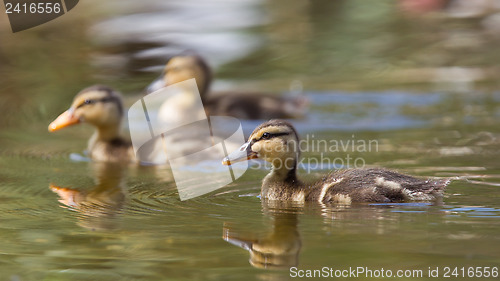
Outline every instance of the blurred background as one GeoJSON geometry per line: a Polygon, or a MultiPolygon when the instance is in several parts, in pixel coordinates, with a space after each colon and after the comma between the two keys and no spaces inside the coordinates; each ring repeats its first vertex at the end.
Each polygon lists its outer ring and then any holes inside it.
{"type": "MultiPolygon", "coordinates": [[[[216,90],[236,89],[267,92],[281,96],[298,84],[310,102],[310,109],[305,118],[293,121],[299,132],[321,139],[376,139],[380,145],[378,151],[370,153],[351,152],[351,157],[363,157],[368,165],[383,166],[422,176],[456,176],[462,179],[451,184],[442,206],[400,205],[374,209],[331,208],[298,212],[302,217],[298,225],[303,247],[299,258],[301,267],[397,264],[404,268],[426,268],[431,265],[498,265],[500,258],[498,252],[500,163],[498,159],[500,148],[500,0],[494,0],[355,0],[211,0],[143,0],[84,0],[64,16],[43,25],[13,34],[6,15],[0,16],[0,238],[0,275],[16,280],[115,280],[119,277],[129,280],[155,280],[168,276],[174,279],[245,279],[278,280],[289,273],[260,271],[248,265],[248,253],[221,240],[222,225],[228,222],[252,236],[263,235],[282,222],[263,210],[256,195],[266,171],[252,173],[219,194],[179,203],[172,179],[155,178],[147,168],[132,169],[113,192],[102,192],[99,178],[89,164],[70,160],[70,153],[81,153],[92,130],[89,126],[79,126],[53,134],[47,133],[47,125],[59,114],[68,108],[75,94],[87,86],[98,83],[108,85],[122,92],[128,106],[140,98],[145,87],[158,76],[169,57],[188,50],[201,54],[214,69],[216,90]],[[68,211],[50,187],[50,183],[89,192],[102,208],[103,202],[121,198],[103,210],[106,218],[80,210],[68,211]]],[[[245,132],[251,131],[260,121],[243,121],[245,132]]],[[[286,226],[297,229],[296,217],[284,219],[286,226]]],[[[331,157],[346,157],[345,151],[331,157]]]]}
{"type": "MultiPolygon", "coordinates": [[[[2,17],[1,32],[2,38],[0,58],[2,100],[0,105],[3,112],[9,112],[0,122],[3,127],[21,121],[31,124],[33,119],[49,120],[68,103],[76,92],[92,83],[108,84],[122,91],[126,95],[137,95],[158,74],[169,57],[185,50],[192,50],[204,56],[215,69],[217,79],[214,88],[232,88],[282,92],[287,91],[292,81],[299,80],[308,92],[346,92],[389,91],[432,94],[453,93],[438,109],[454,107],[455,114],[476,114],[471,103],[450,105],[466,101],[462,94],[494,98],[499,82],[500,3],[494,0],[449,1],[441,0],[421,0],[379,1],[368,6],[359,1],[269,1],[247,0],[235,2],[230,1],[134,1],[80,2],[77,9],[54,21],[15,35],[10,31],[6,16],[2,17]],[[20,116],[16,113],[20,110],[27,111],[20,116]]],[[[484,107],[483,114],[492,117],[499,114],[484,107]]],[[[477,102],[478,98],[471,98],[471,102],[477,102]]]]}

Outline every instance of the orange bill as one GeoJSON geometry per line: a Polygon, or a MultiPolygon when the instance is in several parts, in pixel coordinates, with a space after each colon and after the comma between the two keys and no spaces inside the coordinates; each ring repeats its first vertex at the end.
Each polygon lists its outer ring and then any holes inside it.
{"type": "Polygon", "coordinates": [[[51,123],[50,124],[48,128],[49,132],[53,132],[72,125],[76,124],[80,122],[79,118],[78,118],[74,115],[72,110],[71,109],[64,112],[60,115],[51,123]]]}
{"type": "Polygon", "coordinates": [[[60,197],[59,202],[67,206],[72,207],[76,207],[78,206],[78,202],[82,201],[81,200],[82,195],[80,191],[69,188],[61,187],[56,185],[52,183],[50,183],[49,187],[53,192],[58,194],[60,197]]]}

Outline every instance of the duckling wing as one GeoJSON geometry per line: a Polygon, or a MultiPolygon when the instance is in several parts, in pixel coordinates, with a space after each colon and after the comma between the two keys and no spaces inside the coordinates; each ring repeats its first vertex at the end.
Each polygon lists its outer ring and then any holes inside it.
{"type": "Polygon", "coordinates": [[[320,185],[315,188],[311,195],[321,202],[335,202],[340,203],[363,202],[399,202],[411,200],[426,201],[433,200],[441,196],[449,181],[448,179],[426,180],[383,169],[350,169],[333,173],[323,180],[320,185]]]}

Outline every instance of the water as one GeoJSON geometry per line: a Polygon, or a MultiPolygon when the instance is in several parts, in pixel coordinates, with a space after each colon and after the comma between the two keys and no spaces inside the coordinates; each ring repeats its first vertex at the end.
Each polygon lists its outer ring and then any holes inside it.
{"type": "MultiPolygon", "coordinates": [[[[110,1],[98,11],[99,3],[90,0],[56,21],[18,34],[11,34],[6,23],[0,22],[2,41],[0,48],[0,112],[0,276],[6,280],[279,280],[290,278],[289,266],[305,269],[364,267],[374,270],[422,270],[425,281],[429,270],[438,268],[442,277],[446,267],[499,267],[500,261],[499,217],[500,151],[498,69],[498,38],[491,34],[491,13],[468,19],[435,16],[422,18],[404,16],[386,0],[368,8],[359,1],[312,2],[294,1],[245,1],[241,5],[219,0],[210,5],[196,1],[148,1],[143,5],[110,1]],[[293,122],[309,145],[318,140],[377,140],[376,151],[310,149],[302,155],[309,160],[299,175],[312,180],[332,167],[326,159],[337,159],[333,167],[345,167],[347,158],[362,158],[366,165],[386,167],[425,177],[454,177],[441,203],[359,204],[350,206],[262,204],[258,194],[266,169],[252,169],[236,182],[213,193],[187,201],[180,201],[168,168],[93,164],[72,155],[82,153],[92,129],[80,125],[51,135],[47,131],[47,124],[68,106],[75,93],[93,83],[105,83],[122,90],[129,106],[140,96],[140,91],[154,78],[166,55],[184,48],[196,49],[217,66],[217,89],[236,88],[286,92],[295,79],[301,81],[312,106],[306,118],[293,122]],[[161,16],[172,19],[153,28],[161,16]],[[202,9],[211,11],[211,16],[203,17],[202,9]],[[219,11],[224,19],[212,15],[219,11]]],[[[262,121],[242,121],[246,135],[262,121]]]]}

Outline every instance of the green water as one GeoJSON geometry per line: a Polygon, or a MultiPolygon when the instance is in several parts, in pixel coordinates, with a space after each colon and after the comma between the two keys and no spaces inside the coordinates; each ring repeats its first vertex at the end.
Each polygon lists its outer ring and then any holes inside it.
{"type": "MultiPolygon", "coordinates": [[[[500,135],[499,128],[500,107],[498,38],[480,24],[488,15],[470,19],[451,19],[443,16],[405,17],[387,0],[369,7],[362,1],[293,1],[258,2],[251,8],[255,15],[265,15],[266,20],[257,25],[236,28],[237,32],[254,36],[262,42],[251,51],[217,67],[218,86],[285,92],[293,80],[300,80],[312,105],[305,119],[293,121],[302,137],[311,140],[376,140],[377,150],[328,152],[321,150],[305,151],[303,155],[307,160],[361,158],[369,166],[387,167],[423,177],[455,177],[441,202],[416,204],[329,206],[314,204],[303,206],[263,205],[258,197],[261,180],[267,171],[252,169],[234,183],[208,195],[181,202],[168,168],[109,165],[74,161],[69,155],[82,152],[92,129],[87,126],[78,126],[52,134],[47,132],[47,124],[66,108],[79,90],[93,83],[107,84],[122,90],[128,105],[140,97],[140,92],[158,73],[140,70],[144,66],[161,64],[164,60],[142,60],[133,54],[156,45],[142,42],[111,40],[105,44],[96,38],[95,24],[134,12],[100,8],[97,1],[82,3],[70,13],[51,23],[12,35],[5,18],[0,21],[0,280],[290,280],[290,265],[302,269],[365,267],[374,270],[423,270],[423,280],[443,279],[428,277],[428,270],[438,268],[441,278],[447,268],[500,267],[500,160],[500,135]],[[123,68],[113,63],[102,68],[103,57],[111,53],[128,60],[123,68]],[[252,241],[253,252],[242,249],[252,241]],[[467,70],[457,75],[456,67],[467,70]],[[474,77],[472,70],[482,73],[474,77]]],[[[305,170],[300,175],[314,179],[327,171],[327,167],[305,170]]],[[[155,1],[151,1],[144,7],[129,8],[137,12],[152,12],[155,1]]],[[[242,121],[245,132],[251,131],[260,121],[242,121]]]]}

